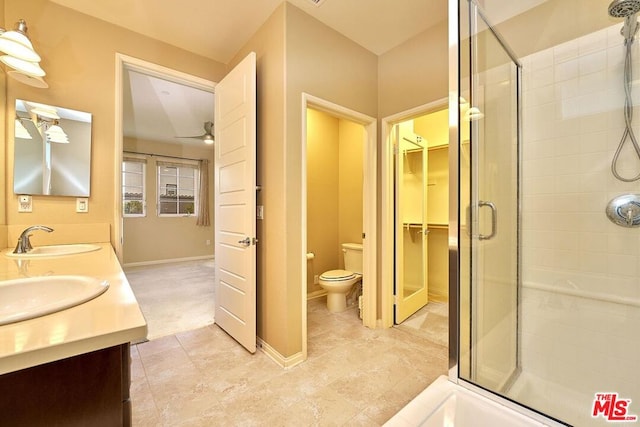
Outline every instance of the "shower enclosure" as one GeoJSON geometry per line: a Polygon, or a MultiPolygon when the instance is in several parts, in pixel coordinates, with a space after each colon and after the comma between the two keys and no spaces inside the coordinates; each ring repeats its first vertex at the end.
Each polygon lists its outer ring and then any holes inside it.
{"type": "Polygon", "coordinates": [[[636,105],[640,104],[640,90],[628,94],[636,79],[624,75],[640,62],[639,45],[620,35],[624,19],[635,24],[631,1],[619,6],[628,14],[622,18],[608,15],[609,1],[539,0],[450,0],[450,19],[457,39],[452,45],[452,63],[459,73],[451,79],[451,93],[458,93],[459,107],[452,134],[452,166],[459,170],[452,212],[450,235],[451,263],[458,272],[452,275],[451,288],[454,324],[451,349],[452,379],[481,393],[500,398],[530,414],[568,425],[599,426],[621,421],[634,424],[640,415],[640,230],[635,221],[610,222],[605,212],[610,199],[640,193],[640,181],[620,180],[612,171],[612,159],[616,158],[615,173],[625,177],[637,175],[640,168],[640,153],[632,143],[621,144],[636,105]]]}

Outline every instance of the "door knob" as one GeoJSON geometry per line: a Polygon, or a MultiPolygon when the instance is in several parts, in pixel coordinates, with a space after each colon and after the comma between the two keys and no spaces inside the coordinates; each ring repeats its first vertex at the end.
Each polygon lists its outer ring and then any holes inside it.
{"type": "Polygon", "coordinates": [[[243,246],[247,247],[251,245],[251,239],[248,237],[244,238],[246,239],[240,240],[239,239],[238,243],[243,245],[243,246]]]}

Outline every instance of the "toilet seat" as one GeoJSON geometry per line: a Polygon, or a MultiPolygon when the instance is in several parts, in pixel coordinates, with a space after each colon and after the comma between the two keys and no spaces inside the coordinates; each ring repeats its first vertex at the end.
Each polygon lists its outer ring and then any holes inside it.
{"type": "Polygon", "coordinates": [[[322,274],[318,279],[329,282],[334,281],[344,281],[353,279],[357,277],[357,274],[347,270],[331,270],[322,274]]]}

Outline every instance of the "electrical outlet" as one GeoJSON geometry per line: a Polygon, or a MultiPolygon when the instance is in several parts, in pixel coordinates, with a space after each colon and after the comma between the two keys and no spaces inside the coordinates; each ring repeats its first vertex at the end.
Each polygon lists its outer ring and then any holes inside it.
{"type": "Polygon", "coordinates": [[[19,195],[18,198],[18,212],[32,212],[32,196],[28,195],[19,195]]]}
{"type": "Polygon", "coordinates": [[[318,284],[319,282],[319,275],[314,275],[314,284],[318,284]]]}
{"type": "Polygon", "coordinates": [[[88,211],[88,198],[77,198],[76,201],[76,212],[81,213],[87,213],[88,211]]]}
{"type": "Polygon", "coordinates": [[[206,240],[206,244],[207,246],[211,245],[211,240],[209,239],[206,240]]]}

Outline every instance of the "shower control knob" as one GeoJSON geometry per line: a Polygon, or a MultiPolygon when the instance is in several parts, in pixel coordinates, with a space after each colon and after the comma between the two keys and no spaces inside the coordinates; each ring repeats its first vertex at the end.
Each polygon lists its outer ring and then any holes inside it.
{"type": "Polygon", "coordinates": [[[627,194],[612,199],[608,204],[606,210],[607,217],[615,224],[625,227],[640,227],[640,194],[627,194]]]}

